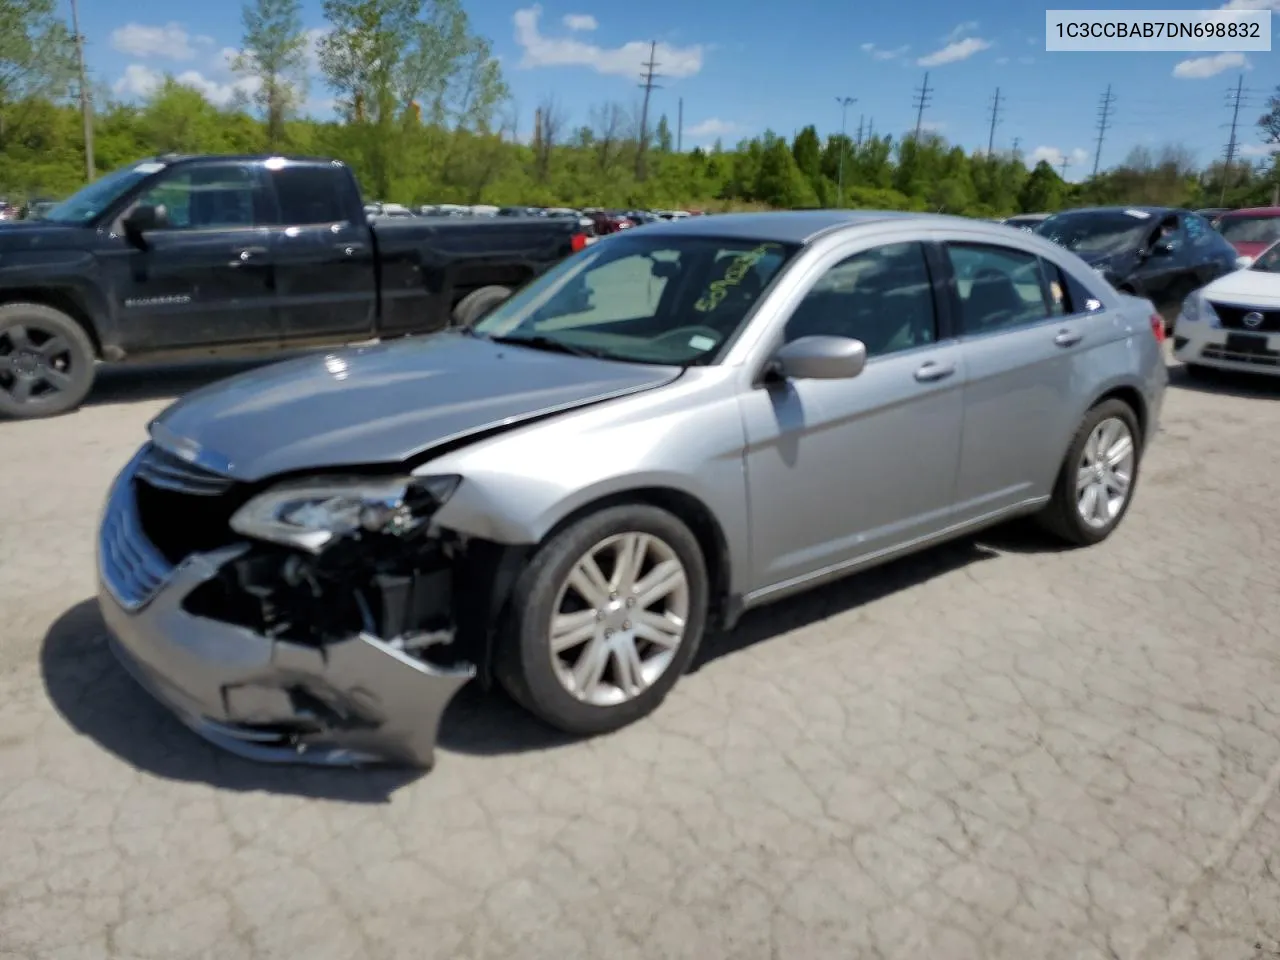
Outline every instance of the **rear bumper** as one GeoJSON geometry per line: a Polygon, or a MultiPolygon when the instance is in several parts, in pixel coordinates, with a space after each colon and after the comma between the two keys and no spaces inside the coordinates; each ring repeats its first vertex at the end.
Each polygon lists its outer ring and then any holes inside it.
{"type": "Polygon", "coordinates": [[[99,604],[117,657],[138,682],[195,732],[217,746],[244,757],[263,761],[334,766],[388,763],[432,767],[439,722],[450,700],[476,672],[469,664],[447,669],[409,656],[370,635],[360,634],[320,647],[274,639],[245,628],[187,612],[183,600],[249,547],[242,545],[193,556],[176,567],[169,568],[149,544],[134,520],[131,470],[124,471],[111,494],[98,539],[99,604]]]}
{"type": "Polygon", "coordinates": [[[1202,321],[1188,322],[1180,318],[1174,330],[1174,357],[1185,363],[1234,371],[1280,375],[1280,334],[1225,330],[1202,321]]]}

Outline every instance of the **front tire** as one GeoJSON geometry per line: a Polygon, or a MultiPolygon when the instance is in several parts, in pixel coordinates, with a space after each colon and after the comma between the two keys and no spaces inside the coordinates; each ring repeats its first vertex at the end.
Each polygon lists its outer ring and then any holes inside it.
{"type": "Polygon", "coordinates": [[[596,735],[624,727],[655,710],[686,670],[695,654],[706,625],[709,587],[705,561],[696,538],[685,524],[668,512],[652,506],[635,504],[607,508],[570,524],[541,547],[516,583],[508,631],[497,651],[494,673],[512,698],[549,725],[576,736],[596,735]]]}
{"type": "Polygon", "coordinates": [[[95,352],[91,341],[81,326],[67,314],[42,304],[10,303],[0,307],[0,415],[16,419],[32,419],[53,416],[68,412],[80,406],[92,388],[95,375],[95,352]]]}
{"type": "Polygon", "coordinates": [[[1138,477],[1142,446],[1142,438],[1136,414],[1128,404],[1117,398],[1099,403],[1086,414],[1069,448],[1050,502],[1039,518],[1045,528],[1068,543],[1077,546],[1093,545],[1107,538],[1118,526],[1129,508],[1138,477]]]}

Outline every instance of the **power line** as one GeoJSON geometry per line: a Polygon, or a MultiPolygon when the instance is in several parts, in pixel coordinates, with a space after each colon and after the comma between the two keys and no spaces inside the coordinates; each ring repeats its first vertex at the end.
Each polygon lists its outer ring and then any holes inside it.
{"type": "Polygon", "coordinates": [[[651,94],[654,89],[662,88],[653,82],[662,75],[656,72],[659,64],[656,60],[656,41],[651,43],[649,59],[641,64],[646,69],[641,77],[642,81],[639,85],[644,91],[639,137],[636,161],[636,176],[639,181],[645,179],[645,155],[648,142],[648,116],[651,94]]]}
{"type": "Polygon", "coordinates": [[[1225,149],[1225,158],[1220,195],[1220,204],[1225,204],[1225,196],[1233,162],[1236,156],[1238,145],[1237,137],[1239,113],[1243,97],[1243,74],[1240,74],[1234,91],[1228,94],[1230,104],[1232,108],[1232,118],[1230,126],[1230,136],[1225,149]]]}
{"type": "Polygon", "coordinates": [[[86,177],[90,182],[96,179],[94,158],[93,115],[90,90],[88,85],[84,54],[84,38],[79,29],[78,10],[78,0],[71,0],[72,23],[78,62],[79,88],[79,99],[82,115],[86,177]]]}
{"type": "Polygon", "coordinates": [[[1115,100],[1110,83],[1100,101],[1099,114],[1099,120],[1097,125],[1098,133],[1096,140],[1096,148],[1092,176],[1096,177],[1099,169],[1101,153],[1106,133],[1110,126],[1111,107],[1115,100]]]}
{"type": "Polygon", "coordinates": [[[992,106],[987,157],[991,157],[993,153],[995,132],[999,119],[1001,96],[1000,88],[997,87],[995,93],[992,106]]]}
{"type": "Polygon", "coordinates": [[[924,110],[930,104],[931,90],[929,86],[929,75],[927,71],[924,75],[922,86],[915,91],[915,100],[914,105],[917,110],[917,115],[914,136],[918,141],[920,135],[924,110]]]}
{"type": "Polygon", "coordinates": [[[842,97],[837,96],[836,101],[841,107],[841,131],[839,144],[838,167],[837,208],[842,207],[843,191],[844,158],[846,151],[846,128],[847,110],[850,105],[856,102],[856,98],[846,96],[842,97]]]}

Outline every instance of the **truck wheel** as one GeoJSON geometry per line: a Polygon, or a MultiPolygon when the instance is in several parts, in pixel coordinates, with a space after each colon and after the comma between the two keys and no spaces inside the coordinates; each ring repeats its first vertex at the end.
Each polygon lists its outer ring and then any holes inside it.
{"type": "Polygon", "coordinates": [[[502,286],[492,285],[479,288],[466,295],[454,308],[452,316],[456,326],[468,326],[476,322],[498,305],[508,299],[513,294],[510,289],[502,286]]]}
{"type": "Polygon", "coordinates": [[[65,313],[41,304],[11,303],[0,307],[0,415],[18,419],[31,419],[57,415],[76,409],[89,393],[95,377],[95,353],[93,345],[83,328],[65,313]]]}
{"type": "Polygon", "coordinates": [[[570,524],[543,545],[515,584],[507,631],[496,651],[494,674],[513,699],[549,725],[574,735],[594,735],[621,728],[656,709],[694,658],[706,623],[710,584],[699,542],[684,523],[668,512],[648,505],[633,504],[606,508],[570,524]]]}

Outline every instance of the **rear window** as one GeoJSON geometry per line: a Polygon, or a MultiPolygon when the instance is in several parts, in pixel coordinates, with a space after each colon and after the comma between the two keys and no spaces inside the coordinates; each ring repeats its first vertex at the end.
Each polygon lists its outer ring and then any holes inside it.
{"type": "Polygon", "coordinates": [[[334,169],[316,166],[295,165],[269,171],[269,176],[277,197],[281,222],[288,225],[312,225],[344,222],[348,219],[339,189],[339,179],[334,169]]]}
{"type": "Polygon", "coordinates": [[[1224,216],[1219,220],[1218,229],[1223,238],[1233,243],[1272,243],[1280,238],[1280,216],[1224,216]]]}

